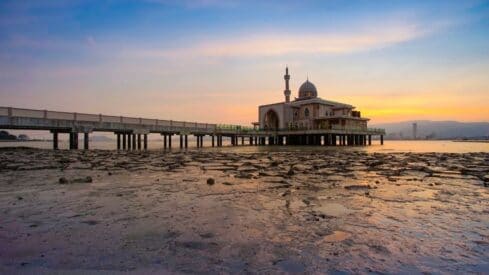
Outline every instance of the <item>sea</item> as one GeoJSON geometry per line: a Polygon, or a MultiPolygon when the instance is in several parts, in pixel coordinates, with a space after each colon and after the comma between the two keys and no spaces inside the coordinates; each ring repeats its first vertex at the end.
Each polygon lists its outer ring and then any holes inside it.
{"type": "MultiPolygon", "coordinates": [[[[413,152],[424,153],[428,152],[451,153],[489,152],[489,142],[485,141],[461,141],[439,140],[385,140],[384,145],[380,145],[380,140],[373,140],[371,146],[357,146],[353,147],[345,146],[337,146],[333,147],[329,146],[248,146],[248,140],[245,140],[245,146],[241,145],[241,138],[239,141],[240,146],[231,146],[229,139],[223,139],[223,147],[211,147],[211,138],[204,139],[204,148],[196,148],[196,140],[189,136],[188,145],[188,149],[182,150],[220,150],[230,152],[242,153],[296,151],[317,151],[340,150],[349,150],[364,151],[370,153],[382,153],[413,152]]],[[[44,149],[52,149],[52,141],[18,141],[14,142],[6,141],[1,141],[0,147],[24,147],[44,149]]],[[[107,150],[115,150],[117,147],[116,140],[90,141],[90,149],[107,150]]],[[[148,150],[163,150],[163,140],[154,139],[148,141],[148,150]]],[[[179,139],[175,137],[172,141],[173,146],[172,151],[177,151],[181,150],[179,146],[179,139]]],[[[67,140],[59,140],[59,149],[68,149],[69,145],[67,140]]],[[[83,143],[81,138],[78,146],[82,149],[83,143]]]]}

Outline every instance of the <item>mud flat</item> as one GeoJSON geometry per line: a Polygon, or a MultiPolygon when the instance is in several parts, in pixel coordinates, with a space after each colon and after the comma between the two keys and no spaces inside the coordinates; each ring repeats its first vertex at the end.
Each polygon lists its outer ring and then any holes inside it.
{"type": "Polygon", "coordinates": [[[0,153],[0,273],[114,273],[127,271],[137,273],[247,273],[367,273],[374,272],[403,273],[441,272],[460,273],[489,273],[489,186],[489,153],[450,154],[434,153],[402,153],[388,154],[356,152],[272,152],[241,154],[222,151],[203,151],[173,152],[57,151],[29,149],[2,149],[0,153]]]}

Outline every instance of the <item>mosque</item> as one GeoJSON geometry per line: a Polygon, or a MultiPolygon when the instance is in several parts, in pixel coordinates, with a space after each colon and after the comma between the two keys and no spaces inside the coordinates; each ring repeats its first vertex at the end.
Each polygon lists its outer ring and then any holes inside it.
{"type": "Polygon", "coordinates": [[[342,130],[367,131],[367,126],[368,118],[362,118],[360,111],[356,111],[354,106],[347,104],[323,99],[318,97],[318,93],[314,84],[307,79],[300,87],[298,91],[298,97],[291,101],[291,91],[289,86],[290,75],[286,66],[286,72],[284,76],[285,84],[284,94],[285,98],[284,102],[275,103],[259,106],[259,122],[253,124],[261,129],[268,130],[313,130],[317,129],[332,130],[342,130]]]}

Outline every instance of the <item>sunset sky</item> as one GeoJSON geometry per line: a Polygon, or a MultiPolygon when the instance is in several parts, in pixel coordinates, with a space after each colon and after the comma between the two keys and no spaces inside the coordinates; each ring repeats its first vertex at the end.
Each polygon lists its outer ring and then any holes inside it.
{"type": "Polygon", "coordinates": [[[0,1],[0,106],[7,106],[180,120],[241,124],[246,125],[257,120],[257,105],[283,101],[283,76],[286,63],[290,68],[292,94],[296,96],[298,87],[307,78],[316,85],[321,98],[353,104],[375,123],[425,119],[436,120],[489,121],[489,1],[301,1],[227,0],[65,1],[32,1],[0,1]]]}

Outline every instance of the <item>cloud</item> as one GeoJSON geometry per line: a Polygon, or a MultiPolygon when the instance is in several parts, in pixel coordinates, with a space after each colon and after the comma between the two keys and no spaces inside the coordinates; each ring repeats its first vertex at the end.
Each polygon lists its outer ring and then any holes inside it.
{"type": "Polygon", "coordinates": [[[396,44],[412,40],[424,35],[429,31],[424,31],[415,25],[406,25],[395,27],[388,27],[381,29],[359,31],[351,33],[322,33],[320,32],[312,34],[284,34],[268,33],[222,39],[213,39],[198,41],[193,46],[187,47],[147,50],[139,51],[132,53],[140,57],[182,58],[195,57],[247,57],[278,56],[290,54],[341,54],[364,51],[379,48],[387,47],[396,44]]]}

